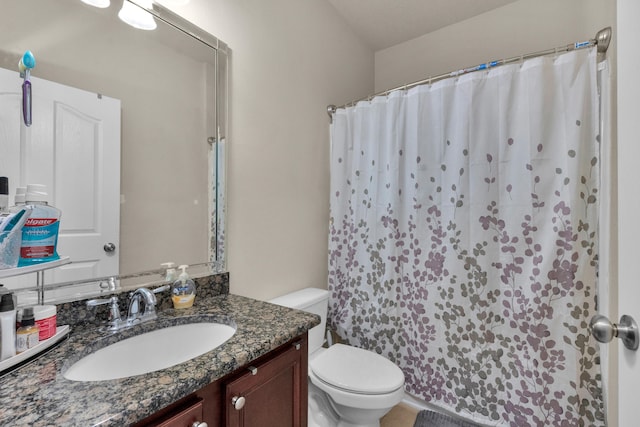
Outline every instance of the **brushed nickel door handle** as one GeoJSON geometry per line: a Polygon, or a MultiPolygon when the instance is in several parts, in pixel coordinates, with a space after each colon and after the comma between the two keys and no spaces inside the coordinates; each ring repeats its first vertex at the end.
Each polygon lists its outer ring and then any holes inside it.
{"type": "Polygon", "coordinates": [[[597,341],[604,343],[608,343],[615,337],[620,338],[626,348],[635,351],[638,349],[640,342],[640,336],[637,323],[631,316],[626,315],[622,315],[618,324],[611,323],[607,317],[602,315],[595,315],[590,322],[591,333],[597,341]]]}

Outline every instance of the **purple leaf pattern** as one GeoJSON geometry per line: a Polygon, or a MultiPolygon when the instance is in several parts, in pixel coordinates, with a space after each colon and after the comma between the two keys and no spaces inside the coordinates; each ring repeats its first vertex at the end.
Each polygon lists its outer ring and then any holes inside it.
{"type": "Polygon", "coordinates": [[[592,50],[566,53],[562,61],[550,59],[446,85],[413,88],[403,95],[361,104],[337,113],[331,126],[331,217],[329,237],[330,326],[352,345],[373,350],[398,364],[405,374],[407,391],[421,399],[489,425],[528,426],[605,426],[598,348],[587,327],[595,311],[598,253],[598,206],[599,160],[597,100],[595,90],[595,58],[592,50]],[[495,99],[497,92],[518,94],[495,99]],[[491,122],[482,126],[478,117],[491,122]],[[528,91],[535,84],[539,91],[528,91]]]}

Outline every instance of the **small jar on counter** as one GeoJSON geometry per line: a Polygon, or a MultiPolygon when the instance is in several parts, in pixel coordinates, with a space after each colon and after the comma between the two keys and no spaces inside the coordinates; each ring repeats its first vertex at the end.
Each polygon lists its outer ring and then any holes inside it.
{"type": "Polygon", "coordinates": [[[35,320],[33,307],[26,307],[23,311],[20,328],[17,329],[16,334],[16,353],[20,353],[36,346],[39,342],[39,327],[36,325],[35,320]]]}
{"type": "Polygon", "coordinates": [[[34,316],[36,325],[39,329],[39,340],[43,341],[52,337],[56,334],[56,305],[38,305],[34,307],[34,316]]]}

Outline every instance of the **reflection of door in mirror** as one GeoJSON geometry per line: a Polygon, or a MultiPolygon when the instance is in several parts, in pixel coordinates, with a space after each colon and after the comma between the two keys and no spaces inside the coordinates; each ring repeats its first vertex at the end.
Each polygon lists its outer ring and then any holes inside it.
{"type": "MultiPolygon", "coordinates": [[[[9,177],[11,201],[17,188],[33,183],[46,184],[48,191],[50,204],[62,210],[62,214],[57,253],[71,258],[72,264],[51,271],[53,282],[64,282],[118,274],[118,251],[105,252],[104,243],[113,243],[117,249],[119,244],[120,150],[120,101],[46,80],[32,77],[33,107],[33,124],[27,128],[23,123],[21,113],[21,81],[18,72],[0,68],[0,146],[4,147],[0,161],[0,175],[9,177]]],[[[34,286],[28,279],[13,278],[2,280],[13,289],[22,286],[34,286]]]]}

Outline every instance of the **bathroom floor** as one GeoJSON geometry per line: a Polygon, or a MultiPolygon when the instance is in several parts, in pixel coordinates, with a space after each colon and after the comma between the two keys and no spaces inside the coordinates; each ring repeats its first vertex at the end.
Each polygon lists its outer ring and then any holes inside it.
{"type": "Polygon", "coordinates": [[[381,419],[380,426],[383,427],[413,427],[418,413],[418,410],[402,403],[400,403],[393,408],[381,419]]]}

